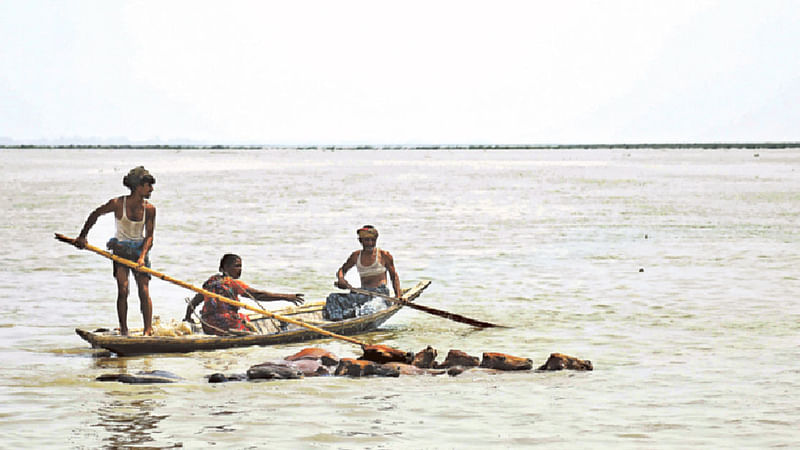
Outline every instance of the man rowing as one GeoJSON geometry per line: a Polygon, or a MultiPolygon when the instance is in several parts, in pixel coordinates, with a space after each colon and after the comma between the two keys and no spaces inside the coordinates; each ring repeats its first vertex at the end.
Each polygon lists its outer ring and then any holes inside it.
{"type": "MultiPolygon", "coordinates": [[[[287,301],[300,306],[304,301],[303,294],[278,294],[252,288],[239,279],[242,273],[242,260],[237,254],[226,254],[220,259],[219,273],[212,276],[203,284],[203,289],[237,301],[240,295],[260,301],[287,301]]],[[[202,323],[204,332],[208,334],[223,335],[240,332],[257,331],[246,315],[238,312],[238,306],[229,304],[217,299],[204,296],[198,293],[189,303],[183,320],[190,321],[195,308],[202,302],[204,303],[201,314],[202,323]]]]}
{"type": "MultiPolygon", "coordinates": [[[[156,207],[147,201],[154,190],[155,178],[142,166],[131,169],[123,179],[123,185],[129,188],[131,192],[128,196],[115,197],[96,209],[90,214],[73,245],[83,250],[86,246],[88,233],[100,216],[113,212],[115,216],[116,235],[108,241],[107,246],[116,255],[134,261],[140,266],[150,267],[149,252],[152,247],[155,225],[156,207]]],[[[121,335],[128,335],[127,318],[127,301],[129,290],[129,267],[113,262],[113,274],[117,282],[117,311],[121,335]]],[[[149,293],[150,274],[137,271],[133,273],[137,284],[141,312],[144,324],[143,335],[152,335],[152,303],[149,293]]]]}
{"type": "MultiPolygon", "coordinates": [[[[346,273],[355,266],[359,274],[362,289],[386,295],[390,294],[387,284],[387,273],[392,282],[392,286],[396,297],[401,296],[400,280],[395,267],[392,255],[387,251],[377,247],[378,231],[373,225],[365,225],[357,230],[357,236],[363,250],[357,250],[352,253],[336,273],[337,279],[336,286],[343,289],[351,289],[352,287],[345,279],[346,273]]],[[[323,315],[325,319],[337,321],[358,316],[365,304],[372,300],[372,296],[350,292],[346,294],[340,293],[332,293],[327,297],[323,315]]],[[[386,306],[385,301],[381,299],[382,307],[386,306]]]]}

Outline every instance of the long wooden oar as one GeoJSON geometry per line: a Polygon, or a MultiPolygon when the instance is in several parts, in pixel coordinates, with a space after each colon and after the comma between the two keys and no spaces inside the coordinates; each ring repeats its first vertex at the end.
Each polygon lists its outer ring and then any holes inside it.
{"type": "Polygon", "coordinates": [[[504,326],[469,318],[461,315],[407,301],[401,298],[393,297],[367,290],[352,287],[349,289],[353,292],[366,295],[380,297],[399,304],[431,314],[449,319],[457,322],[464,323],[477,327],[483,328],[496,327],[506,328],[504,326]]]}
{"type": "MultiPolygon", "coordinates": [[[[239,302],[173,278],[144,266],[140,266],[134,262],[110,253],[88,244],[84,247],[93,252],[138,271],[143,272],[185,288],[192,290],[201,294],[229,304],[244,308],[274,319],[306,328],[322,335],[346,341],[364,347],[368,344],[353,338],[336,334],[310,324],[283,316],[239,302]]],[[[55,238],[59,241],[74,245],[75,239],[56,233],[55,238]]]]}

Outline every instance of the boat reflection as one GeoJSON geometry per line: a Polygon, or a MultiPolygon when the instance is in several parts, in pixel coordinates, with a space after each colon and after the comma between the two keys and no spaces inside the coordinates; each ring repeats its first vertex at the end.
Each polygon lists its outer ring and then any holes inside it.
{"type": "MultiPolygon", "coordinates": [[[[103,440],[109,448],[151,447],[155,446],[159,423],[169,416],[165,415],[155,414],[156,409],[163,406],[161,401],[152,399],[160,393],[154,389],[132,391],[116,390],[107,392],[108,401],[97,410],[98,421],[94,426],[105,430],[109,434],[103,440]]],[[[180,443],[163,446],[163,443],[156,446],[160,448],[167,448],[182,447],[180,443]]]]}
{"type": "MultiPolygon", "coordinates": [[[[158,409],[164,406],[162,401],[163,391],[157,387],[141,385],[132,386],[113,382],[106,385],[110,388],[105,392],[105,397],[96,411],[97,421],[92,426],[106,431],[107,435],[102,437],[105,448],[169,448],[182,447],[181,443],[165,444],[159,430],[159,424],[170,415],[155,413],[158,409]]],[[[150,358],[132,358],[102,355],[92,358],[94,368],[117,374],[144,372],[151,371],[153,362],[150,358]]]]}

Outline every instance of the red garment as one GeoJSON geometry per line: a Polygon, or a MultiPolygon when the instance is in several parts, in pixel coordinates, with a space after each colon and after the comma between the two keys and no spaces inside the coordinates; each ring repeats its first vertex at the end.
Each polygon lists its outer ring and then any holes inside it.
{"type": "MultiPolygon", "coordinates": [[[[215,298],[205,297],[201,315],[204,322],[203,327],[204,331],[208,334],[222,335],[226,331],[230,329],[237,330],[247,330],[246,323],[249,319],[244,314],[238,313],[238,306],[229,304],[215,298]],[[215,329],[206,325],[209,325],[221,329],[219,330],[215,329]]],[[[239,295],[243,294],[250,288],[244,282],[221,274],[216,274],[208,279],[203,285],[203,289],[233,300],[238,300],[239,295]]]]}

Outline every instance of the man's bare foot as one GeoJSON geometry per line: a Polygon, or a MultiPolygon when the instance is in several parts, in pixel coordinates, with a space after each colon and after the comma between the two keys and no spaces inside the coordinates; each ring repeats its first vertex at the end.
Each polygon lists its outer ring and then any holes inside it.
{"type": "Polygon", "coordinates": [[[120,328],[120,335],[123,336],[128,336],[129,334],[129,332],[127,328],[120,328]]]}
{"type": "Polygon", "coordinates": [[[143,336],[151,336],[153,335],[153,331],[152,328],[148,328],[150,329],[145,329],[143,332],[143,336]]]}

